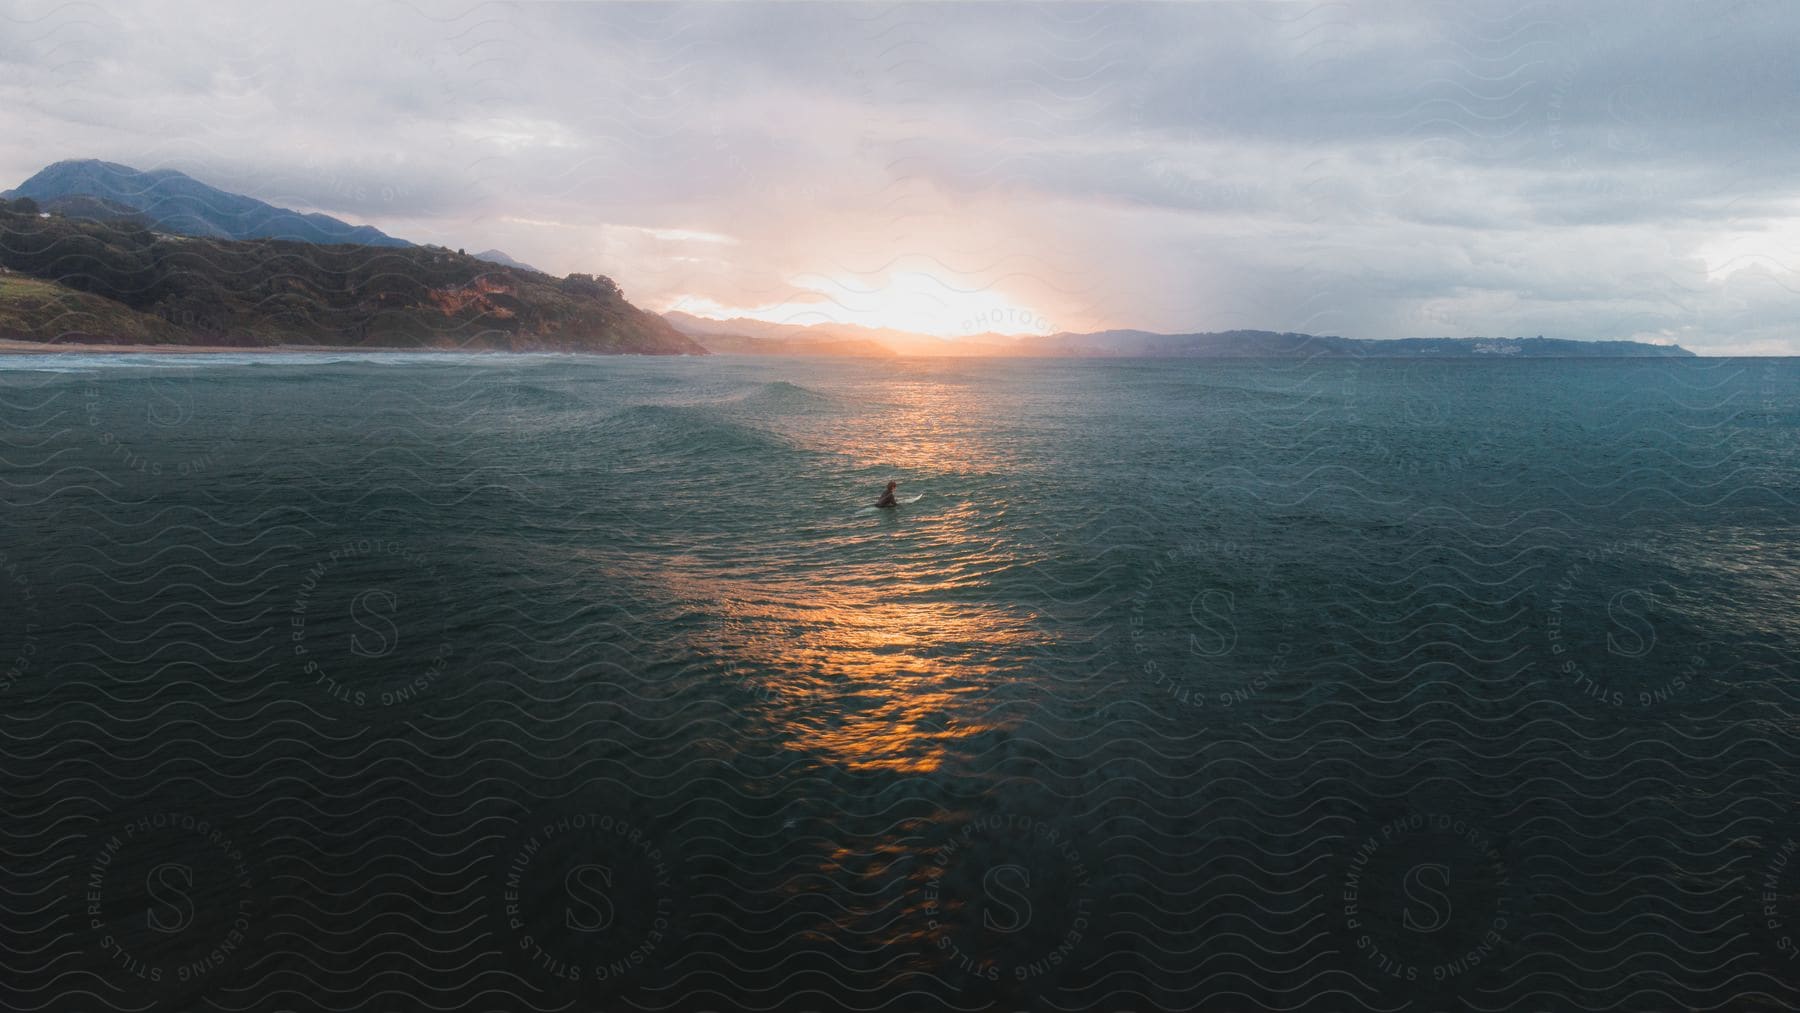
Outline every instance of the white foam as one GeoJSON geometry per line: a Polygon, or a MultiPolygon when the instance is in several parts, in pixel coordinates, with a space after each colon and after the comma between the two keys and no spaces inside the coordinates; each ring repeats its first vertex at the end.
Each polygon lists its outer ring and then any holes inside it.
{"type": "Polygon", "coordinates": [[[160,353],[101,353],[63,352],[43,354],[0,355],[0,371],[18,371],[72,373],[112,369],[187,369],[228,366],[292,367],[350,363],[384,365],[498,365],[569,357],[556,353],[457,352],[451,351],[319,351],[256,352],[160,353]]]}

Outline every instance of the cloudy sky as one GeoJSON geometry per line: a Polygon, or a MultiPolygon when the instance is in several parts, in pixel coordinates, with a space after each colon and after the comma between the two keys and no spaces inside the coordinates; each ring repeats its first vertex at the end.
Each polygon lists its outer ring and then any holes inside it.
{"type": "Polygon", "coordinates": [[[496,247],[546,270],[609,273],[640,306],[801,322],[838,320],[955,334],[1137,327],[1168,331],[1256,327],[1354,336],[1531,335],[1676,341],[1699,352],[1800,352],[1800,60],[1800,3],[1015,5],[616,4],[130,5],[2,0],[0,25],[0,189],[61,158],[97,157],[143,168],[174,167],[220,187],[469,251],[496,247]]]}

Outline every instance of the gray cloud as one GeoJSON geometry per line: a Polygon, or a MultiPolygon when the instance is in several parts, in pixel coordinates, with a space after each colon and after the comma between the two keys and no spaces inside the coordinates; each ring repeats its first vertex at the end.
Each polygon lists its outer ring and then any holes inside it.
{"type": "Polygon", "coordinates": [[[1790,174],[1800,133],[1800,73],[1788,56],[1800,11],[1785,3],[1671,3],[1584,5],[1139,5],[326,5],[263,10],[10,3],[0,7],[0,182],[11,186],[55,158],[90,157],[181,169],[218,186],[367,223],[418,241],[503,250],[550,269],[609,272],[640,302],[796,316],[819,313],[954,332],[981,313],[1023,307],[1056,329],[1268,327],[1371,336],[1540,333],[1589,338],[1645,336],[1704,350],[1800,350],[1800,196],[1790,174]]]}

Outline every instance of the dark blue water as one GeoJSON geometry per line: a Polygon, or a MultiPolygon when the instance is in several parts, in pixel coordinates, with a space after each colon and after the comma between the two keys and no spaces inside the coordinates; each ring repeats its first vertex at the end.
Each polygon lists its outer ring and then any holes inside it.
{"type": "Polygon", "coordinates": [[[1794,792],[1800,695],[1800,366],[1791,360],[1096,362],[319,357],[0,359],[0,800],[1,1006],[22,1009],[1786,1009],[1800,1002],[1800,813],[1794,792]],[[892,512],[866,508],[890,478],[911,502],[892,512]]]}

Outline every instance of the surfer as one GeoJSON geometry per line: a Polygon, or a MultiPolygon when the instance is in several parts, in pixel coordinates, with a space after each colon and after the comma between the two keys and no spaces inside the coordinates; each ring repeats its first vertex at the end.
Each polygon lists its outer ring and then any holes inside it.
{"type": "Polygon", "coordinates": [[[892,508],[897,507],[897,502],[895,496],[895,490],[897,486],[897,482],[891,480],[887,485],[885,490],[875,505],[881,508],[892,508]]]}

